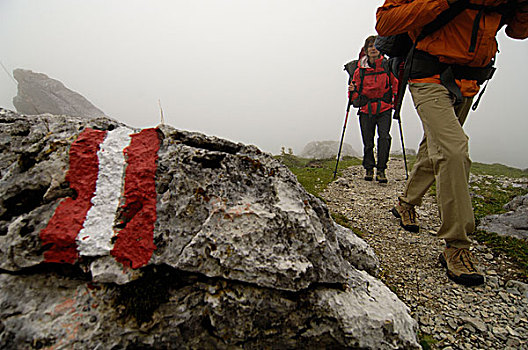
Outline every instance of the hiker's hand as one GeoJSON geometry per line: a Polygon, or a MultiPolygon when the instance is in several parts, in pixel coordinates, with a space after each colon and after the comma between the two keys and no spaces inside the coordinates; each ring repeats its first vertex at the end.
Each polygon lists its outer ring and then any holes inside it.
{"type": "Polygon", "coordinates": [[[355,86],[352,82],[348,87],[348,91],[351,92],[355,91],[355,86]]]}

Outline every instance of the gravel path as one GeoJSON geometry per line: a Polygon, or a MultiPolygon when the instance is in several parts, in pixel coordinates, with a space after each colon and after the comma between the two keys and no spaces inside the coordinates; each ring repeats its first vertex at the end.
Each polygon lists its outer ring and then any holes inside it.
{"type": "Polygon", "coordinates": [[[484,286],[470,287],[459,286],[448,279],[437,259],[445,244],[434,235],[439,225],[438,211],[434,196],[426,195],[423,205],[417,209],[421,227],[419,234],[408,232],[399,227],[399,221],[389,212],[405,185],[405,177],[403,161],[399,159],[391,159],[387,173],[389,184],[363,181],[364,169],[359,165],[344,170],[342,176],[330,184],[321,195],[326,201],[331,211],[345,215],[353,225],[364,233],[364,239],[373,247],[381,261],[381,272],[379,277],[409,306],[412,315],[418,322],[422,336],[433,340],[432,349],[528,349],[528,285],[519,280],[519,272],[508,258],[493,253],[485,246],[474,242],[473,251],[486,275],[486,282],[484,286]]]}

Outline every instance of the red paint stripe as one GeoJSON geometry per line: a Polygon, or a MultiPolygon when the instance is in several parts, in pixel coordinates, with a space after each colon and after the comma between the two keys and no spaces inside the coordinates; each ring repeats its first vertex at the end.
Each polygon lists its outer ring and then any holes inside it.
{"type": "Polygon", "coordinates": [[[83,225],[87,213],[92,205],[91,200],[95,192],[99,164],[97,152],[106,135],[106,131],[93,130],[88,128],[84,130],[72,144],[70,148],[69,157],[70,166],[66,178],[72,189],[76,191],[77,195],[75,199],[69,197],[61,202],[46,227],[39,233],[43,246],[51,245],[44,254],[45,262],[64,263],[74,264],[78,257],[76,242],[76,237],[83,225]]]}
{"type": "Polygon", "coordinates": [[[156,217],[156,199],[155,178],[157,166],[158,152],[160,144],[157,129],[143,129],[139,134],[131,135],[131,144],[124,150],[127,161],[127,166],[125,172],[125,205],[120,208],[120,220],[127,225],[119,232],[111,254],[126,267],[138,268],[147,264],[156,248],[153,242],[153,234],[156,217]]]}

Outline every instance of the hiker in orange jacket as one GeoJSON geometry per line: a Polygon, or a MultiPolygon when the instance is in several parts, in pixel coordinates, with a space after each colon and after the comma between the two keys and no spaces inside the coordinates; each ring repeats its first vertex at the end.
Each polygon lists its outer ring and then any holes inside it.
{"type": "MultiPolygon", "coordinates": [[[[485,71],[497,52],[496,35],[502,24],[506,25],[506,35],[516,39],[528,38],[528,0],[515,1],[501,0],[470,0],[460,13],[433,33],[425,37],[417,43],[408,85],[415,106],[423,125],[424,133],[413,169],[404,190],[392,212],[400,221],[401,226],[410,231],[419,231],[419,226],[415,206],[419,206],[424,195],[436,180],[437,201],[442,222],[437,234],[447,244],[439,259],[451,280],[466,285],[476,285],[484,283],[484,276],[476,266],[477,262],[469,249],[471,241],[467,237],[476,229],[468,184],[471,163],[468,152],[468,138],[462,127],[467,116],[474,96],[478,93],[481,82],[476,74],[485,71]],[[506,4],[511,11],[507,14],[501,14],[497,6],[506,4]]],[[[463,0],[387,0],[377,11],[376,31],[383,37],[407,32],[414,42],[424,26],[450,7],[459,6],[463,0]]]]}
{"type": "Polygon", "coordinates": [[[374,166],[376,170],[376,180],[382,183],[387,183],[386,171],[391,143],[390,131],[394,98],[398,90],[398,81],[391,71],[387,61],[374,46],[376,36],[369,36],[365,41],[362,51],[366,54],[359,59],[357,68],[354,73],[349,87],[350,97],[355,107],[359,107],[359,117],[362,139],[364,148],[363,165],[366,171],[365,180],[372,181],[374,174],[374,166]],[[374,158],[374,140],[376,129],[378,134],[377,145],[377,162],[374,158]]]}

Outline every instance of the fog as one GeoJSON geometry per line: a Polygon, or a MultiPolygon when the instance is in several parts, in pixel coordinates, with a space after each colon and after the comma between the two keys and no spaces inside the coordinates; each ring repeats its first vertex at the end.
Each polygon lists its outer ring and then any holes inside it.
{"type": "MultiPolygon", "coordinates": [[[[3,66],[0,75],[0,106],[14,110],[12,100],[18,90],[11,75],[14,68],[30,69],[61,81],[69,88],[80,93],[109,116],[134,127],[151,127],[160,124],[159,100],[163,109],[165,123],[181,129],[195,131],[257,146],[267,152],[278,154],[283,146],[298,155],[309,141],[340,140],[347,101],[347,76],[342,66],[356,57],[366,37],[375,33],[375,11],[384,1],[306,0],[158,0],[154,1],[136,0],[0,0],[0,60],[3,66]]],[[[470,138],[470,151],[473,161],[504,164],[520,168],[528,168],[528,116],[526,110],[526,94],[528,47],[525,42],[507,38],[503,28],[498,36],[500,52],[497,57],[498,70],[488,86],[478,109],[470,114],[465,129],[470,138]]],[[[404,103],[402,124],[406,147],[416,149],[422,136],[421,125],[408,94],[404,103]]],[[[361,153],[362,147],[357,117],[352,109],[347,126],[345,141],[361,153]]],[[[401,149],[398,125],[394,120],[392,130],[392,151],[401,149]]]]}

